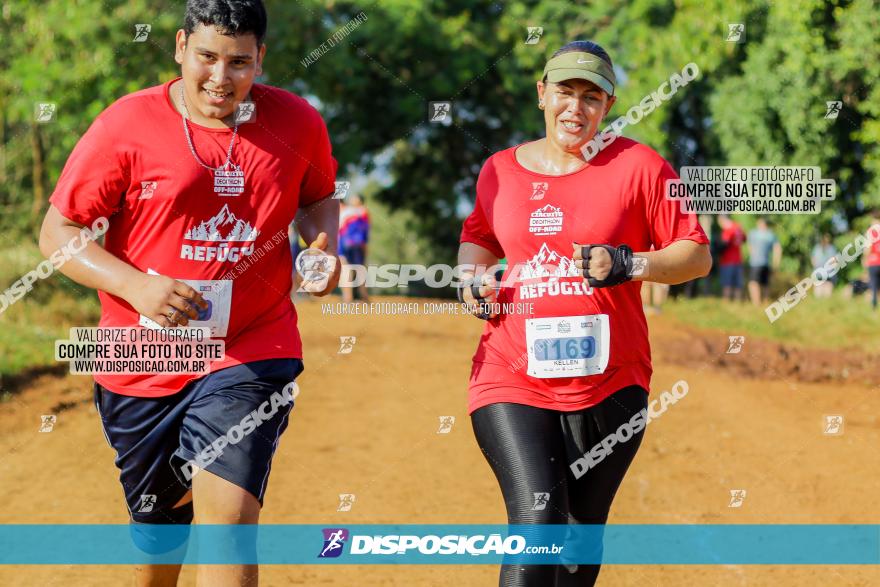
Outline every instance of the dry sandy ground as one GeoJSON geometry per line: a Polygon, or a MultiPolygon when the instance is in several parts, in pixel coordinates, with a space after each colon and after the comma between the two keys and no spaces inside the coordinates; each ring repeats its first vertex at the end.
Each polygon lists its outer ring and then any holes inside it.
{"type": "MultiPolygon", "coordinates": [[[[466,381],[481,322],[461,316],[325,316],[318,302],[299,303],[307,366],[291,424],[279,447],[262,515],[262,522],[340,525],[352,523],[505,523],[503,504],[492,473],[476,446],[466,411],[466,381]],[[340,492],[358,496],[351,512],[336,512],[340,492]],[[338,354],[340,335],[358,337],[352,354],[338,354]],[[451,434],[437,434],[439,416],[457,417],[451,434]]],[[[740,355],[725,355],[727,334],[684,330],[664,316],[650,318],[655,359],[654,393],[683,378],[689,382],[690,394],[652,425],[614,504],[611,523],[880,523],[878,401],[876,384],[802,377],[787,363],[806,360],[749,340],[740,355]],[[823,435],[823,415],[844,414],[844,434],[823,435]],[[748,490],[742,508],[728,508],[730,489],[748,490]]],[[[0,409],[0,523],[125,523],[127,518],[113,460],[90,402],[90,378],[80,376],[52,377],[35,378],[0,409]],[[59,414],[52,433],[38,433],[40,414],[59,414]]],[[[816,585],[852,586],[880,584],[878,567],[682,566],[605,566],[599,581],[601,586],[816,585]]],[[[489,566],[266,566],[261,569],[261,585],[416,586],[489,586],[497,584],[497,568],[489,566]]],[[[129,585],[130,567],[46,566],[0,568],[0,584],[8,586],[92,585],[105,586],[129,585]]],[[[185,567],[179,585],[194,585],[194,568],[185,567]]]]}

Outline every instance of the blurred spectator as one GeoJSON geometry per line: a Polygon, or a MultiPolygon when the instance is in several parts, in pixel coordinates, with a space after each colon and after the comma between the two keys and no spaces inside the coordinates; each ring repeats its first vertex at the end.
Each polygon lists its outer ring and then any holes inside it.
{"type": "Polygon", "coordinates": [[[746,236],[740,225],[726,215],[720,215],[718,219],[721,229],[721,252],[719,256],[719,273],[722,289],[723,298],[731,300],[741,300],[743,291],[742,245],[746,242],[746,236]]]}
{"type": "Polygon", "coordinates": [[[758,218],[755,228],[748,233],[749,253],[749,263],[750,271],[748,287],[751,302],[755,305],[759,305],[768,299],[768,291],[771,275],[771,269],[777,270],[781,261],[782,248],[775,234],[768,226],[767,221],[763,218],[758,218]]]}
{"type": "Polygon", "coordinates": [[[670,286],[666,284],[646,281],[642,283],[641,292],[641,297],[644,311],[646,315],[659,314],[669,292],[670,286]]]}
{"type": "Polygon", "coordinates": [[[717,258],[718,254],[717,247],[718,235],[712,215],[705,214],[698,217],[699,222],[705,233],[709,239],[710,248],[713,264],[709,275],[687,282],[683,287],[685,297],[692,298],[711,295],[711,285],[713,277],[717,272],[717,258]]]}
{"type": "MultiPolygon", "coordinates": [[[[867,270],[871,292],[871,302],[872,306],[876,311],[878,296],[878,290],[880,290],[880,240],[872,244],[863,257],[863,263],[867,270]]],[[[871,225],[880,225],[880,211],[876,210],[871,213],[871,225]]],[[[877,230],[880,230],[879,226],[877,230]]]]}
{"type": "MultiPolygon", "coordinates": [[[[814,270],[823,267],[832,258],[836,258],[838,251],[831,241],[831,236],[827,233],[823,233],[820,240],[813,248],[811,254],[811,260],[814,270]]],[[[838,275],[835,274],[825,281],[814,287],[814,295],[818,298],[830,297],[838,280],[838,275]]]]}
{"type": "MultiPolygon", "coordinates": [[[[367,209],[364,205],[361,196],[353,194],[340,206],[339,239],[339,255],[343,264],[343,275],[350,275],[348,279],[341,280],[342,282],[351,281],[355,276],[349,274],[349,265],[357,265],[366,266],[367,245],[369,238],[369,218],[367,209]]],[[[363,283],[355,287],[341,287],[343,302],[350,303],[354,298],[354,290],[357,289],[359,299],[365,302],[369,301],[366,284],[363,283]]],[[[366,272],[361,273],[366,277],[366,272]]]]}

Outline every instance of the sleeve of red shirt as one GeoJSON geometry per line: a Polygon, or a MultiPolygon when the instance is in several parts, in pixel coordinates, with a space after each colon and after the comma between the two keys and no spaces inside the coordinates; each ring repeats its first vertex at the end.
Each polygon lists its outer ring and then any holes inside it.
{"type": "Polygon", "coordinates": [[[699,223],[696,213],[682,213],[680,200],[671,200],[666,197],[666,180],[677,180],[678,176],[668,162],[664,160],[655,179],[649,189],[646,210],[648,215],[647,222],[651,232],[651,241],[657,251],[662,249],[674,242],[680,240],[691,240],[700,244],[709,244],[708,238],[699,223]]]}
{"type": "Polygon", "coordinates": [[[314,140],[314,148],[301,183],[299,199],[299,206],[303,207],[333,195],[335,191],[335,182],[338,163],[332,155],[332,148],[325,122],[315,110],[314,112],[317,122],[314,140]]]}
{"type": "Polygon", "coordinates": [[[492,157],[482,167],[477,183],[476,190],[477,194],[474,208],[471,214],[465,219],[460,238],[460,243],[469,242],[487,249],[500,259],[505,257],[504,251],[497,239],[490,221],[491,213],[491,207],[497,194],[498,184],[497,172],[492,157]]]}
{"type": "Polygon", "coordinates": [[[90,225],[98,218],[112,216],[119,208],[130,183],[130,175],[125,158],[117,151],[116,145],[100,115],[80,139],[66,162],[50,200],[63,216],[84,226],[90,225]]]}

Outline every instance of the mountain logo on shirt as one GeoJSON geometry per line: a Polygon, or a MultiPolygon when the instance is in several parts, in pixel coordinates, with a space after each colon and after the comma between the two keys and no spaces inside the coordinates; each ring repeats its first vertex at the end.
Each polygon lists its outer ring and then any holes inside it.
{"type": "Polygon", "coordinates": [[[581,275],[573,260],[552,250],[546,243],[543,242],[538,252],[529,260],[522,264],[519,275],[519,279],[523,280],[547,277],[577,277],[581,275]]]}
{"type": "Polygon", "coordinates": [[[248,242],[255,241],[260,232],[248,222],[238,218],[231,212],[228,205],[224,205],[215,216],[186,231],[184,235],[184,240],[190,240],[216,242],[248,242]]]}
{"type": "Polygon", "coordinates": [[[531,213],[529,223],[529,233],[540,235],[552,235],[556,234],[562,230],[563,222],[563,213],[560,208],[548,204],[543,207],[531,213]]]}

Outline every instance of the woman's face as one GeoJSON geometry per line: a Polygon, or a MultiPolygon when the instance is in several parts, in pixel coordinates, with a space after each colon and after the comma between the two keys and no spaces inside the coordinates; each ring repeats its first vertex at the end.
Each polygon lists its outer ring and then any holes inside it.
{"type": "Polygon", "coordinates": [[[591,140],[598,130],[600,124],[616,100],[593,83],[582,79],[571,79],[557,83],[537,81],[538,99],[543,100],[547,140],[566,152],[580,154],[581,148],[591,140]]]}

